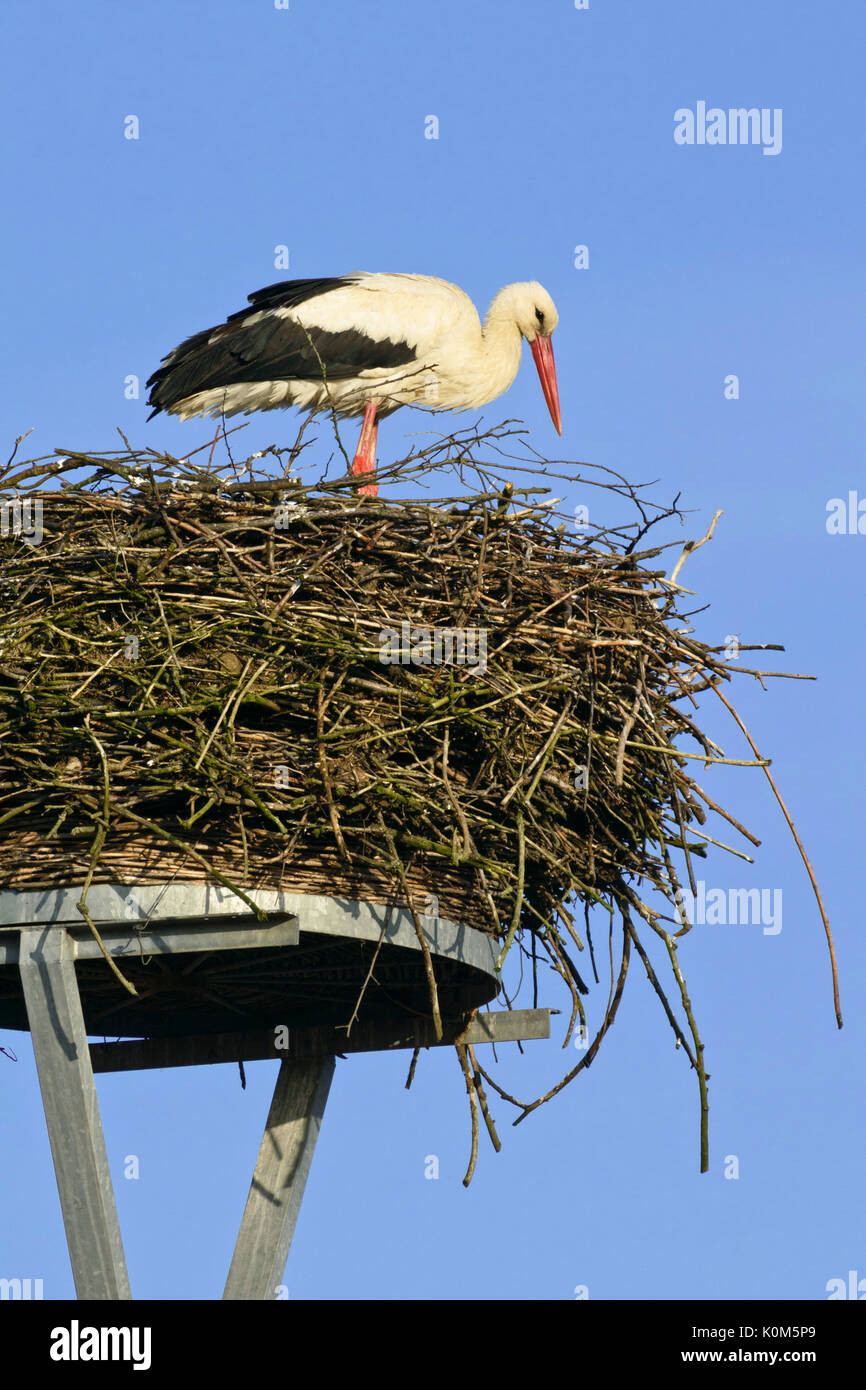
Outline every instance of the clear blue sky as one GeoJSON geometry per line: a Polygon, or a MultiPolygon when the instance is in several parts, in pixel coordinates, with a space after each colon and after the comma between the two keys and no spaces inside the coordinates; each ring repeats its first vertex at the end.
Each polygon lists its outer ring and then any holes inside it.
{"type": "MultiPolygon", "coordinates": [[[[428,272],[459,283],[482,306],[509,280],[539,278],[560,310],[556,349],[565,438],[556,442],[528,354],[512,391],[483,415],[525,419],[536,447],[613,468],[694,510],[682,537],[701,535],[716,508],[725,509],[714,540],[689,560],[683,579],[710,606],[694,624],[703,640],[782,641],[777,669],[815,673],[818,682],[739,683],[737,704],[774,771],[816,868],[835,930],[846,1028],[836,1032],[822,928],[802,864],[760,770],[715,769],[703,784],[764,840],[753,867],[718,851],[705,868],[709,886],[781,889],[784,927],[702,926],[680,948],[711,1071],[711,1172],[698,1174],[697,1085],[636,962],[616,1024],[589,1073],[514,1131],[505,1105],[494,1106],[505,1148],[497,1158],[485,1143],[471,1189],[461,1187],[469,1136],[464,1087],[453,1051],[426,1054],[407,1095],[404,1054],[340,1061],[286,1276],[292,1298],[570,1298],[580,1284],[595,1298],[824,1298],[827,1280],[866,1270],[863,1189],[863,581],[866,535],[827,535],[827,499],[866,489],[863,461],[863,10],[842,0],[730,0],[726,5],[508,0],[352,3],[316,0],[115,4],[12,1],[4,37],[3,426],[7,442],[32,427],[28,457],[58,448],[113,449],[118,425],[135,442],[185,454],[211,436],[211,422],[146,421],[145,401],[124,398],[126,377],[145,379],[177,341],[244,305],[246,293],[276,280],[365,269],[428,272]],[[782,149],[674,143],[675,110],[706,106],[782,109],[782,149]],[[439,1181],[424,1180],[428,1154],[440,1157],[439,1181]],[[278,245],[290,247],[290,270],[274,269],[278,245]],[[139,117],[140,139],[123,138],[127,116],[139,117]],[[573,268],[577,244],[589,247],[589,268],[573,268]],[[439,117],[439,140],[424,139],[427,116],[439,117]],[[726,1156],[739,1158],[739,1179],[725,1180],[726,1156]],[[728,375],[739,377],[739,399],[724,398],[728,375]]],[[[273,1085],[273,1063],[255,1063],[242,1093],[234,1067],[101,1078],[98,1085],[134,1293],[141,1298],[219,1297],[273,1085]],[[123,1179],[125,1155],[139,1155],[141,1179],[123,1179]]],[[[8,1194],[0,1238],[0,1276],[43,1277],[47,1298],[73,1293],[29,1038],[5,1032],[20,1061],[0,1060],[0,1175],[8,1194]]],[[[521,1095],[534,1096],[560,1074],[565,1058],[556,1041],[502,1049],[498,1076],[521,1095]]],[[[413,431],[449,423],[402,411],[380,431],[380,458],[394,457],[413,431]]],[[[294,438],[294,417],[258,416],[240,438],[249,449],[294,438]]],[[[750,756],[735,728],[706,699],[702,720],[731,756],[750,756]]],[[[591,995],[596,1020],[607,991],[591,995]]]]}

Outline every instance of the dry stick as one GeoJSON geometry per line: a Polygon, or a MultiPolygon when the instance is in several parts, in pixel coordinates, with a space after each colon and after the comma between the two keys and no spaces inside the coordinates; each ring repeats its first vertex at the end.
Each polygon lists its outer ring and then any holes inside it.
{"type": "Polygon", "coordinates": [[[206,471],[210,472],[214,456],[214,453],[221,434],[225,432],[225,416],[223,415],[211,445],[206,467],[206,471]]]}
{"type": "MultiPolygon", "coordinates": [[[[807,674],[760,670],[738,666],[736,670],[738,674],[747,674],[757,677],[763,684],[763,679],[770,678],[796,679],[814,681],[819,677],[807,674]]],[[[769,649],[778,649],[773,645],[767,644],[769,649]]]]}
{"type": "Polygon", "coordinates": [[[740,858],[746,862],[752,864],[756,862],[754,857],[747,854],[716,839],[707,833],[702,827],[699,832],[694,832],[700,834],[700,838],[740,858]]]}
{"type": "Polygon", "coordinates": [[[500,973],[505,958],[512,944],[519,925],[523,901],[525,869],[525,848],[524,819],[522,810],[518,808],[516,814],[516,819],[518,842],[518,861],[516,890],[511,922],[506,939],[501,949],[494,968],[496,973],[500,973]]]}
{"type": "MultiPolygon", "coordinates": [[[[499,1094],[502,1099],[520,1109],[524,1109],[524,1103],[503,1089],[494,1078],[488,1074],[480,1063],[478,1063],[478,1070],[480,1075],[499,1094]]],[[[496,1054],[494,1045],[494,1056],[497,1063],[499,1059],[496,1054]]]]}
{"type": "Polygon", "coordinates": [[[195,771],[200,767],[224,720],[236,699],[240,699],[243,688],[243,683],[253,663],[253,659],[249,657],[236,685],[232,691],[212,729],[204,745],[194,766],[195,771]]]}
{"type": "Polygon", "coordinates": [[[679,967],[676,952],[678,946],[669,934],[664,933],[673,971],[680,989],[682,1003],[688,1020],[694,1043],[700,1099],[700,1148],[701,1154],[700,1171],[705,1172],[709,1170],[708,1106],[708,1077],[705,1066],[704,1055],[704,1045],[701,1041],[684,978],[679,967]]]}
{"type": "Polygon", "coordinates": [[[466,1046],[458,1044],[454,1047],[463,1072],[470,1103],[471,1121],[471,1151],[466,1174],[463,1180],[463,1185],[468,1187],[473,1176],[477,1160],[479,1131],[478,1118],[478,1108],[474,1085],[468,1062],[466,1046]]]}
{"type": "Polygon", "coordinates": [[[718,520],[723,514],[723,510],[717,510],[704,537],[700,540],[686,542],[682,553],[667,583],[673,585],[688,556],[712,538],[713,532],[718,520]]]}
{"type": "Polygon", "coordinates": [[[95,678],[112,663],[119,654],[119,648],[111,653],[105,662],[94,671],[87,678],[69,697],[70,701],[77,699],[80,695],[95,678]]]}
{"type": "MultiPolygon", "coordinates": [[[[206,443],[188,453],[183,457],[187,460],[204,450],[209,448],[213,450],[213,444],[206,443]]],[[[230,434],[247,427],[250,422],[246,422],[235,426],[230,430],[226,431],[223,429],[223,434],[230,434]]],[[[210,466],[210,457],[208,463],[203,471],[209,474],[210,466]]],[[[218,440],[220,431],[215,438],[218,440]]]]}
{"type": "MultiPolygon", "coordinates": [[[[349,1021],[346,1027],[347,1039],[350,1034],[352,1025],[358,1017],[359,1009],[376,964],[381,946],[391,918],[392,908],[389,904],[385,918],[373,956],[349,1021]]],[[[414,1070],[414,1058],[413,1060],[413,1072],[414,1070]]],[[[407,1081],[407,1088],[410,1083],[407,1081]]]]}
{"type": "MultiPolygon", "coordinates": [[[[572,1009],[565,1033],[562,1045],[563,1050],[568,1047],[577,1017],[581,1014],[581,1022],[585,1021],[582,1015],[581,1002],[573,979],[565,964],[564,954],[555,937],[551,934],[550,940],[546,935],[542,940],[551,957],[555,956],[554,968],[565,982],[572,996],[572,1009]]],[[[532,940],[535,941],[535,933],[532,940]]]]}
{"type": "Polygon", "coordinates": [[[533,931],[531,935],[531,951],[533,986],[533,1009],[537,1009],[538,1005],[537,955],[537,931],[533,931]]]}
{"type": "MultiPolygon", "coordinates": [[[[687,843],[685,826],[682,814],[679,795],[670,756],[666,753],[663,757],[671,792],[671,798],[680,833],[680,838],[691,890],[693,895],[697,898],[697,889],[690,850],[687,843]]],[[[642,688],[640,696],[652,722],[653,729],[662,737],[655,711],[650,704],[642,688]]],[[[640,685],[643,686],[643,678],[640,685]]]]}
{"type": "MultiPolygon", "coordinates": [[[[587,1024],[585,1010],[579,992],[573,989],[573,982],[570,975],[567,982],[573,990],[573,1003],[576,1003],[577,1010],[580,1020],[581,1026],[584,1036],[586,1035],[587,1024]]],[[[572,925],[568,918],[564,915],[563,919],[572,936],[576,938],[572,925]]],[[[547,946],[546,937],[542,937],[543,943],[547,946]]],[[[578,940],[578,944],[582,950],[582,945],[578,940]]],[[[573,1027],[573,1023],[569,1026],[573,1027]]]]}
{"type": "Polygon", "coordinates": [[[442,760],[441,759],[443,784],[447,795],[457,815],[464,841],[464,857],[474,853],[474,844],[465,815],[453,791],[450,780],[448,768],[448,760],[450,741],[450,728],[446,726],[443,739],[442,760]]]}
{"type": "Polygon", "coordinates": [[[501,926],[494,899],[489,887],[484,869],[479,865],[475,865],[475,871],[481,886],[482,893],[491,915],[491,921],[493,925],[495,937],[498,939],[501,934],[501,926]]]}
{"type": "MultiPolygon", "coordinates": [[[[678,985],[682,1004],[688,1021],[694,1044],[695,1068],[698,1079],[700,1099],[700,1172],[707,1172],[709,1167],[708,1115],[708,1076],[705,1069],[704,1056],[704,1046],[700,1038],[685,980],[680,969],[677,956],[677,943],[673,936],[653,920],[654,915],[640,901],[630,888],[624,885],[622,893],[664,942],[668,952],[672,970],[678,985]]],[[[628,910],[623,901],[617,900],[627,930],[630,923],[628,910]]]]}
{"type": "Polygon", "coordinates": [[[644,965],[649,980],[661,1002],[671,1027],[679,1043],[682,1047],[693,1067],[697,1068],[696,1060],[691,1048],[671,1009],[665,993],[655,973],[647,955],[630,920],[626,926],[637,951],[644,965]]]}
{"type": "Polygon", "coordinates": [[[660,846],[668,878],[666,887],[670,887],[670,894],[665,890],[664,895],[675,907],[677,918],[682,924],[679,930],[673,934],[675,940],[687,934],[692,930],[693,924],[688,918],[684,910],[681,886],[670,856],[667,845],[663,840],[659,840],[660,846]]]}
{"type": "MultiPolygon", "coordinates": [[[[183,690],[183,687],[177,675],[182,669],[181,663],[177,655],[174,644],[170,627],[166,617],[162,601],[159,592],[155,589],[154,594],[168,642],[169,652],[174,661],[178,683],[183,690]]],[[[184,697],[187,698],[186,693],[184,690],[184,697]]]]}
{"type": "MultiPolygon", "coordinates": [[[[709,757],[705,754],[691,753],[678,748],[675,753],[677,757],[701,762],[707,765],[713,764],[746,767],[769,767],[769,761],[760,759],[756,760],[743,760],[724,757],[709,757]]],[[[670,754],[670,747],[647,744],[630,739],[629,746],[634,749],[665,754],[670,754]]],[[[707,685],[714,685],[710,681],[707,685]]]]}
{"type": "Polygon", "coordinates": [[[467,1051],[473,1070],[473,1078],[475,1089],[493,1147],[496,1152],[501,1151],[501,1144],[493,1118],[489,1111],[486,1095],[483,1088],[481,1075],[473,1045],[467,1045],[467,1051]]]}
{"type": "Polygon", "coordinates": [[[249,881],[249,865],[248,844],[243,814],[240,810],[238,820],[241,835],[243,858],[243,875],[245,883],[249,881]]]}
{"type": "Polygon", "coordinates": [[[730,814],[713,801],[705,791],[696,783],[692,781],[691,786],[702,798],[711,809],[725,819],[756,847],[760,847],[762,842],[744,827],[730,814]]]}
{"type": "Polygon", "coordinates": [[[343,860],[350,863],[351,857],[345,843],[335,804],[323,741],[324,733],[324,714],[325,708],[323,683],[329,671],[325,671],[318,688],[317,709],[317,748],[319,767],[321,772],[331,825],[343,860]]]}
{"type": "Polygon", "coordinates": [[[397,853],[394,834],[387,826],[380,810],[377,814],[380,826],[390,846],[393,867],[398,874],[414,923],[417,937],[422,951],[427,979],[436,1041],[441,1042],[443,1037],[443,1027],[438,997],[438,990],[429,949],[406,878],[404,867],[402,861],[397,853]]]}
{"type": "Polygon", "coordinates": [[[637,714],[641,699],[640,680],[635,685],[635,696],[631,712],[625,719],[618,741],[615,769],[615,784],[620,787],[623,782],[623,769],[626,743],[636,720],[637,714]]]}
{"type": "Polygon", "coordinates": [[[196,523],[203,536],[207,536],[224,557],[250,600],[253,609],[258,609],[258,597],[251,584],[236,566],[229,550],[224,544],[218,533],[210,528],[200,517],[196,523]]]}
{"type": "Polygon", "coordinates": [[[554,735],[545,753],[543,759],[539,764],[532,781],[529,786],[523,799],[524,805],[528,805],[536,790],[541,779],[545,774],[545,770],[552,757],[561,734],[561,730],[554,735]]]}
{"type": "Polygon", "coordinates": [[[405,1089],[409,1090],[414,1079],[418,1058],[420,1054],[420,1048],[416,1047],[413,1052],[407,1079],[405,1083],[405,1089]]]}
{"type": "MultiPolygon", "coordinates": [[[[834,1010],[838,1028],[843,1026],[839,994],[838,973],[833,939],[828,919],[813,869],[801,841],[795,826],[767,765],[763,764],[765,773],[790,829],[809,876],[822,918],[830,957],[833,985],[834,1010]]],[[[714,683],[712,687],[725,705],[744,734],[756,756],[761,758],[757,748],[740,716],[714,683]]]]}
{"type": "MultiPolygon", "coordinates": [[[[22,815],[27,811],[42,804],[42,799],[38,798],[32,801],[26,802],[20,805],[14,805],[11,809],[0,815],[0,825],[9,820],[22,815]]],[[[69,808],[66,808],[62,814],[59,820],[48,834],[53,834],[59,825],[69,812],[69,808]]]]}
{"type": "MultiPolygon", "coordinates": [[[[521,1106],[523,1113],[513,1122],[514,1126],[518,1125],[535,1109],[549,1100],[573,1080],[579,1073],[590,1065],[596,1055],[606,1033],[614,1021],[621,1000],[630,958],[630,937],[625,930],[623,936],[623,950],[619,975],[613,998],[610,1003],[601,1026],[586,1054],[575,1067],[544,1095],[531,1103],[513,1102],[521,1106]]],[[[487,1073],[480,1069],[485,1079],[491,1084],[495,1084],[487,1073]]],[[[502,1092],[504,1098],[513,1099],[502,1092]]]]}
{"type": "Polygon", "coordinates": [[[554,749],[563,725],[571,709],[572,700],[569,696],[553,728],[541,748],[531,760],[501,802],[503,810],[519,789],[521,784],[537,764],[538,770],[526,796],[525,800],[529,800],[536,787],[548,759],[548,755],[552,753],[554,749]]]}
{"type": "MultiPolygon", "coordinates": [[[[32,428],[16,438],[13,448],[11,453],[6,461],[3,472],[11,465],[16,456],[20,444],[33,433],[35,427],[30,427],[32,428]]],[[[0,479],[4,475],[0,472],[0,479]]]]}
{"type": "Polygon", "coordinates": [[[270,809],[260,796],[251,783],[245,781],[243,790],[245,794],[261,812],[264,817],[273,824],[282,835],[289,837],[290,832],[280,819],[270,809]]]}
{"type": "Polygon", "coordinates": [[[609,922],[609,949],[610,971],[610,986],[608,1004],[608,1010],[612,1000],[615,988],[613,949],[613,915],[611,914],[609,922]]]}
{"type": "Polygon", "coordinates": [[[138,992],[134,985],[123,975],[107,949],[86,906],[86,899],[108,829],[110,812],[110,782],[106,754],[100,742],[90,727],[90,713],[84,718],[84,727],[96,748],[102,762],[104,785],[103,810],[91,850],[90,863],[77,907],[87,924],[110,968],[123,987],[133,996],[137,996],[138,992]]]}
{"type": "Polygon", "coordinates": [[[697,889],[692,862],[691,854],[686,839],[686,832],[681,810],[679,797],[670,758],[666,755],[664,759],[671,791],[671,797],[680,833],[680,838],[691,890],[694,896],[697,897],[697,889]]]}

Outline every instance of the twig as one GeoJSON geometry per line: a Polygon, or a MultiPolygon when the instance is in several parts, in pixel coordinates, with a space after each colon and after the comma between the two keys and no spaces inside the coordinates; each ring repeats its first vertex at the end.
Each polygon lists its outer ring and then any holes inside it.
{"type": "Polygon", "coordinates": [[[674,568],[667,582],[672,585],[676,583],[677,577],[689,555],[711,539],[717,522],[723,514],[723,510],[717,510],[704,536],[700,540],[686,542],[681,555],[674,568]]]}
{"type": "Polygon", "coordinates": [[[468,1187],[473,1176],[477,1160],[479,1131],[478,1118],[478,1108],[474,1085],[468,1062],[466,1046],[457,1044],[455,1050],[463,1073],[470,1104],[471,1124],[471,1147],[470,1156],[466,1173],[463,1179],[463,1185],[468,1187]]]}
{"type": "MultiPolygon", "coordinates": [[[[834,1010],[838,1028],[842,1029],[843,1023],[840,1001],[838,975],[834,944],[829,922],[814,872],[792,819],[770,772],[768,763],[763,763],[765,773],[789,827],[807,871],[820,912],[827,942],[831,966],[833,988],[834,1010]]],[[[713,688],[744,734],[756,757],[760,759],[760,754],[745,725],[737,712],[715,684],[713,688]]]]}
{"type": "Polygon", "coordinates": [[[95,838],[91,849],[89,866],[77,908],[85,920],[104,957],[112,972],[127,991],[134,996],[138,995],[137,989],[122,973],[107,948],[86,906],[86,901],[108,828],[110,811],[110,786],[108,764],[104,748],[90,726],[90,714],[84,718],[84,726],[99,755],[102,766],[104,782],[104,791],[102,816],[98,823],[95,838]]]}
{"type": "Polygon", "coordinates": [[[525,841],[523,812],[519,807],[516,813],[516,823],[518,843],[518,855],[517,878],[512,916],[509,930],[494,967],[496,973],[500,973],[504,960],[510,949],[519,925],[523,902],[525,867],[525,841]]]}

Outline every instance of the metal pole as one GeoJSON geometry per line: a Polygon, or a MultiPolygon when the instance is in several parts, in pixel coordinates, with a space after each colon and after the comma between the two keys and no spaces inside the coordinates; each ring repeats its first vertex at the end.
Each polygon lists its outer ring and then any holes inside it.
{"type": "Polygon", "coordinates": [[[75,944],[61,926],[21,929],[19,966],[77,1296],[81,1300],[116,1300],[132,1298],[128,1278],[74,964],[75,944]]]}
{"type": "Polygon", "coordinates": [[[224,1300],[274,1300],[284,1275],[287,1258],[335,1067],[334,1056],[303,1061],[282,1061],[223,1296],[224,1300]]]}

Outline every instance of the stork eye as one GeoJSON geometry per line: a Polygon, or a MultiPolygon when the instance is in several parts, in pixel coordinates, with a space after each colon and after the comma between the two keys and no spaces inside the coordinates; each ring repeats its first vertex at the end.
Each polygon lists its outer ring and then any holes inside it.
{"type": "Polygon", "coordinates": [[[536,318],[540,327],[543,328],[544,324],[544,312],[537,307],[535,311],[536,318]]]}

